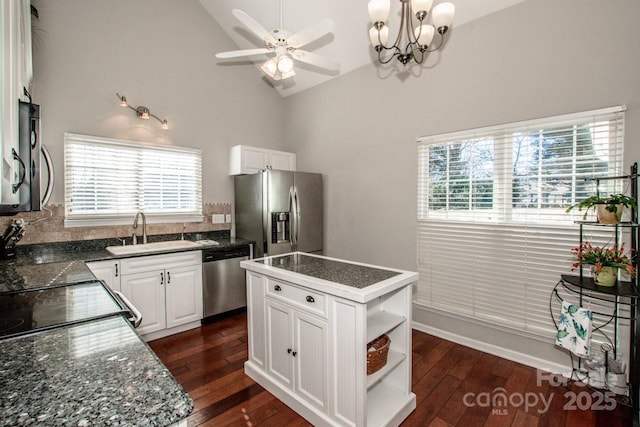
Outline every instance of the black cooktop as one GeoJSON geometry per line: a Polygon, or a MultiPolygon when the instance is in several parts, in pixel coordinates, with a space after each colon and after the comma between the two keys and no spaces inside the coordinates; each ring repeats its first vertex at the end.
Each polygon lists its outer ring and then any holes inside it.
{"type": "Polygon", "coordinates": [[[110,316],[123,314],[128,312],[116,299],[110,291],[99,281],[86,282],[56,287],[51,287],[6,294],[0,294],[0,339],[33,332],[110,316]]]}

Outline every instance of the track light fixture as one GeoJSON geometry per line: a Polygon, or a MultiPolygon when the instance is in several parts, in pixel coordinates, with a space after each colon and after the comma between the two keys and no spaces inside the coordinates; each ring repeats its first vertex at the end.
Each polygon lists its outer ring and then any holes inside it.
{"type": "Polygon", "coordinates": [[[168,123],[166,119],[161,119],[157,116],[151,113],[148,108],[143,106],[139,106],[135,108],[129,105],[125,96],[120,94],[116,93],[117,98],[120,100],[120,106],[125,107],[131,109],[136,112],[139,119],[145,120],[149,120],[150,117],[152,117],[159,121],[161,124],[162,129],[167,130],[169,129],[168,123]]]}

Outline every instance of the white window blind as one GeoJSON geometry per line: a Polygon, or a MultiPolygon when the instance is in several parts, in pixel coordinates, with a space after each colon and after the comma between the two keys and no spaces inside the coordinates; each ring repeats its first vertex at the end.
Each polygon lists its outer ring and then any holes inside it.
{"type": "Polygon", "coordinates": [[[65,133],[65,226],[99,224],[129,224],[136,212],[143,211],[149,222],[202,221],[202,173],[201,150],[171,146],[167,146],[65,133]]]}
{"type": "MultiPolygon", "coordinates": [[[[595,183],[584,178],[624,175],[622,155],[624,122],[624,106],[422,138],[418,142],[418,261],[419,279],[416,300],[419,304],[482,323],[519,331],[529,335],[550,337],[556,332],[548,310],[551,294],[562,273],[571,273],[572,257],[571,248],[579,245],[579,230],[574,221],[582,218],[582,212],[565,213],[566,207],[596,192],[595,183]]],[[[623,180],[600,180],[600,193],[627,192],[628,183],[623,180]]],[[[611,240],[611,232],[593,227],[584,237],[595,244],[604,244],[611,240]]]]}

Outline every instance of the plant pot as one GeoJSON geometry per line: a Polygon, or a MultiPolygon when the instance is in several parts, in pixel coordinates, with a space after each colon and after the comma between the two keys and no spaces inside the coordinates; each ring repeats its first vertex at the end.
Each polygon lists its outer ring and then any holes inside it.
{"type": "Polygon", "coordinates": [[[615,286],[617,278],[618,267],[606,266],[608,267],[602,267],[602,270],[598,272],[594,267],[592,271],[594,281],[597,285],[610,287],[615,286]]]}
{"type": "Polygon", "coordinates": [[[603,204],[597,204],[596,207],[598,222],[604,224],[616,224],[620,223],[624,207],[624,205],[620,204],[616,205],[616,212],[610,212],[605,208],[609,205],[603,204]]]}

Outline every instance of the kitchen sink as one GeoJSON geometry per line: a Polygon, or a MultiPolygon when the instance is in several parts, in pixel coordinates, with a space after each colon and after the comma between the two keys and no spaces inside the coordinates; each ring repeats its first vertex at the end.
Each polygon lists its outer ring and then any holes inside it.
{"type": "Polygon", "coordinates": [[[110,246],[106,247],[106,250],[113,255],[121,255],[140,254],[150,252],[185,249],[201,247],[201,245],[195,242],[186,240],[176,240],[174,241],[165,241],[142,244],[121,246],[110,246]]]}

